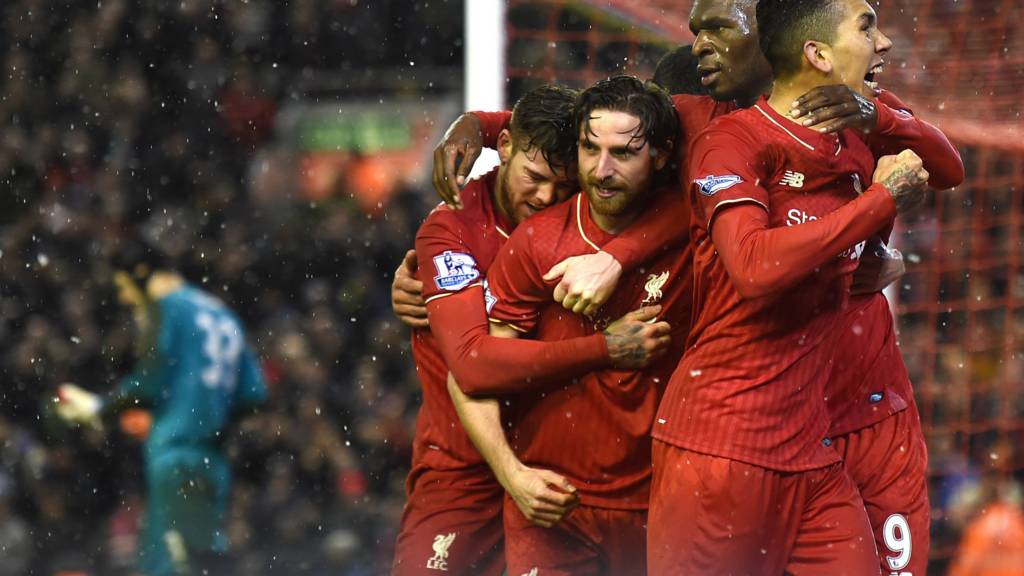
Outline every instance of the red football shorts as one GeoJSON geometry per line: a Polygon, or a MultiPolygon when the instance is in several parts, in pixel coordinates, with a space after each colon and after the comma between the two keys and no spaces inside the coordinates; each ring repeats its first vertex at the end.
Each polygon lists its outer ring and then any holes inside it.
{"type": "Polygon", "coordinates": [[[476,467],[471,469],[443,471],[424,468],[414,469],[407,481],[407,501],[404,509],[397,541],[392,570],[394,576],[440,574],[474,576],[502,575],[504,567],[504,552],[502,518],[504,491],[487,467],[476,467]]]}
{"type": "Polygon", "coordinates": [[[924,576],[926,572],[930,540],[930,508],[927,490],[927,450],[916,406],[909,407],[869,427],[834,438],[834,445],[844,459],[847,472],[861,493],[874,534],[884,575],[924,576]]]}
{"type": "Polygon", "coordinates": [[[513,500],[507,497],[505,507],[506,554],[509,576],[646,576],[646,528],[647,512],[639,510],[615,510],[580,505],[559,523],[550,528],[544,528],[530,523],[517,508],[513,500]]]}
{"type": "Polygon", "coordinates": [[[692,452],[655,440],[653,455],[654,473],[649,523],[648,563],[651,576],[674,575],[701,576],[753,576],[791,574],[795,576],[861,576],[878,574],[878,559],[871,530],[860,496],[840,463],[821,469],[795,473],[778,472],[736,461],[692,452]]]}

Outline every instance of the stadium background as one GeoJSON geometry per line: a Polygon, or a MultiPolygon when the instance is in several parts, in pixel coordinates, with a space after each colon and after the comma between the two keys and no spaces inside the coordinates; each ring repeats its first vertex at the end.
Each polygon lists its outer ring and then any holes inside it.
{"type": "MultiPolygon", "coordinates": [[[[66,379],[103,391],[131,364],[130,318],[113,304],[107,260],[120,238],[137,228],[177,257],[187,275],[231,304],[246,321],[272,386],[269,409],[227,442],[237,476],[229,529],[244,574],[378,574],[387,563],[401,508],[418,392],[405,330],[389,314],[389,278],[434,198],[429,188],[429,150],[463,105],[463,4],[455,1],[270,0],[66,3],[12,0],[2,6],[0,130],[0,461],[0,574],[129,574],[140,520],[142,482],[138,441],[126,432],[80,435],[55,422],[51,408],[52,389],[66,379]]],[[[967,526],[981,522],[996,503],[1020,521],[1024,431],[1024,134],[1019,99],[1024,78],[1023,10],[1015,0],[893,0],[879,6],[882,27],[896,42],[881,82],[905,99],[920,116],[941,126],[960,148],[968,171],[965,185],[935,197],[920,214],[903,222],[897,243],[908,259],[908,272],[894,293],[901,341],[930,443],[934,574],[947,574],[967,526]]],[[[688,41],[688,1],[509,1],[505,21],[508,102],[539,82],[581,85],[622,70],[646,76],[666,49],[688,41]]]]}

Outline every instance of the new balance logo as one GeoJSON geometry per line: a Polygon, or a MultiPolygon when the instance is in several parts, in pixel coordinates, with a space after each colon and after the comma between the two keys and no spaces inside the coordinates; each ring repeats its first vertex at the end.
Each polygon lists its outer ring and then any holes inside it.
{"type": "Polygon", "coordinates": [[[442,534],[436,535],[433,542],[432,547],[434,551],[434,556],[428,559],[426,566],[429,569],[444,571],[448,571],[447,560],[449,554],[448,550],[457,535],[453,532],[446,535],[442,534]]]}
{"type": "Polygon", "coordinates": [[[534,568],[528,572],[522,574],[521,576],[538,576],[539,571],[536,567],[534,568]]]}
{"type": "Polygon", "coordinates": [[[787,170],[784,174],[783,178],[779,181],[779,185],[786,185],[795,188],[802,188],[804,183],[805,176],[801,173],[787,170]]]}

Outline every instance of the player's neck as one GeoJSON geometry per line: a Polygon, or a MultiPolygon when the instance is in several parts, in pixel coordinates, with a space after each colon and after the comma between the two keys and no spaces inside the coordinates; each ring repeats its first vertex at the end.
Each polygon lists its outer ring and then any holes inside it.
{"type": "Polygon", "coordinates": [[[747,95],[737,97],[734,101],[735,105],[741,108],[748,108],[756,104],[762,95],[767,95],[771,93],[772,86],[770,82],[759,90],[747,95]]]}
{"type": "Polygon", "coordinates": [[[506,192],[506,177],[505,166],[501,166],[495,180],[494,186],[491,192],[493,194],[492,201],[500,214],[509,222],[516,222],[512,217],[506,192]]]}
{"type": "Polygon", "coordinates": [[[795,100],[814,88],[827,84],[820,75],[815,74],[803,73],[784,79],[778,79],[774,82],[772,91],[768,99],[768,105],[781,115],[789,118],[795,100]]]}
{"type": "Polygon", "coordinates": [[[178,274],[156,272],[149,280],[146,287],[147,292],[150,298],[155,301],[167,296],[181,288],[184,284],[184,280],[178,274]]]}

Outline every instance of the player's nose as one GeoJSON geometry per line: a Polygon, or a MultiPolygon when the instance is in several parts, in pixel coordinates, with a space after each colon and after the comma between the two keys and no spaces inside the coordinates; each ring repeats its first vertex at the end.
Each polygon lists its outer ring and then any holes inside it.
{"type": "Polygon", "coordinates": [[[614,160],[610,154],[606,152],[602,152],[595,168],[594,175],[597,179],[602,180],[606,179],[614,174],[614,160]]]}
{"type": "Polygon", "coordinates": [[[554,204],[557,199],[556,189],[554,183],[544,183],[537,187],[535,195],[535,200],[546,207],[554,204]]]}
{"type": "Polygon", "coordinates": [[[691,51],[694,56],[698,58],[712,54],[714,50],[712,44],[708,41],[707,34],[703,31],[699,31],[692,45],[691,51]]]}
{"type": "Polygon", "coordinates": [[[887,36],[879,29],[877,32],[875,42],[875,51],[878,53],[883,53],[888,52],[892,48],[893,44],[892,40],[887,36]]]}

